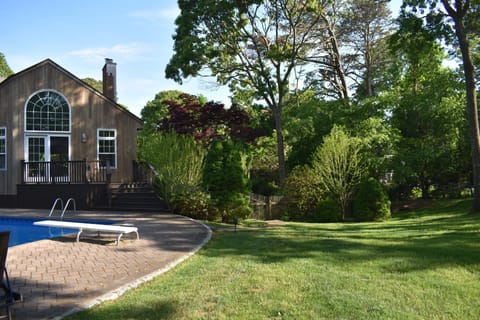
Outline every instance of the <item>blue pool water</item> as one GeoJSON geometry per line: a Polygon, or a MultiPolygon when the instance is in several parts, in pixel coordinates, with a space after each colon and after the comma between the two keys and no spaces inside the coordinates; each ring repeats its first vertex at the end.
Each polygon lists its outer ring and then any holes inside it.
{"type": "Polygon", "coordinates": [[[9,247],[35,241],[57,237],[77,232],[75,229],[57,228],[38,226],[33,225],[33,222],[46,219],[22,218],[4,217],[0,217],[0,231],[10,231],[9,247]]]}

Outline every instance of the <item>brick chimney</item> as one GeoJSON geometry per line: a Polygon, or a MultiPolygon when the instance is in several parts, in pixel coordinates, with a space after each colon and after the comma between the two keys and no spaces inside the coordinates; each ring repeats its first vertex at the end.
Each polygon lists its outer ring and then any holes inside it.
{"type": "Polygon", "coordinates": [[[105,64],[102,70],[103,70],[103,94],[107,97],[115,101],[117,101],[116,83],[116,63],[112,61],[114,60],[109,58],[105,58],[105,64]]]}

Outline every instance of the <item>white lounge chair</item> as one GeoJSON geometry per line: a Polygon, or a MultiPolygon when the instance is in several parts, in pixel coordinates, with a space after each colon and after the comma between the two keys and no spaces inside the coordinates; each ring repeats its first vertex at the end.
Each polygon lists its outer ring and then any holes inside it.
{"type": "Polygon", "coordinates": [[[99,224],[93,223],[64,221],[52,220],[43,220],[41,221],[37,221],[33,223],[34,225],[61,228],[78,229],[78,232],[76,236],[76,241],[79,242],[80,234],[85,230],[99,232],[116,233],[118,234],[117,241],[118,246],[122,236],[126,233],[136,233],[137,239],[138,241],[139,237],[138,228],[133,226],[111,225],[99,224]]]}

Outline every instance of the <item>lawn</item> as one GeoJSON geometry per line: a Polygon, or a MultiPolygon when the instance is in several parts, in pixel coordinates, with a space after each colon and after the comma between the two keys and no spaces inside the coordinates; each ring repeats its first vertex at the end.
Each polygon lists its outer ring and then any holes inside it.
{"type": "Polygon", "coordinates": [[[215,233],[210,243],[197,254],[167,273],[111,302],[104,303],[90,310],[73,315],[67,319],[478,319],[480,314],[480,215],[468,215],[470,201],[438,202],[434,208],[396,214],[391,221],[380,223],[337,223],[323,224],[289,223],[284,226],[239,228],[239,232],[223,231],[215,233]]]}

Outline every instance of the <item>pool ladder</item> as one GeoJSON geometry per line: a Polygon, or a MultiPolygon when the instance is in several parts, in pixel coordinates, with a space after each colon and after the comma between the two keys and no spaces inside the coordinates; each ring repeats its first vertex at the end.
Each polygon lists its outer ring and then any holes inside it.
{"type": "Polygon", "coordinates": [[[61,198],[57,198],[54,203],[52,207],[48,216],[51,217],[54,212],[58,202],[59,204],[60,202],[60,210],[62,210],[60,217],[61,220],[63,220],[63,217],[68,207],[71,202],[73,205],[73,212],[75,215],[76,211],[76,204],[74,199],[73,198],[69,198],[66,203],[65,208],[64,205],[63,201],[61,198]]]}

